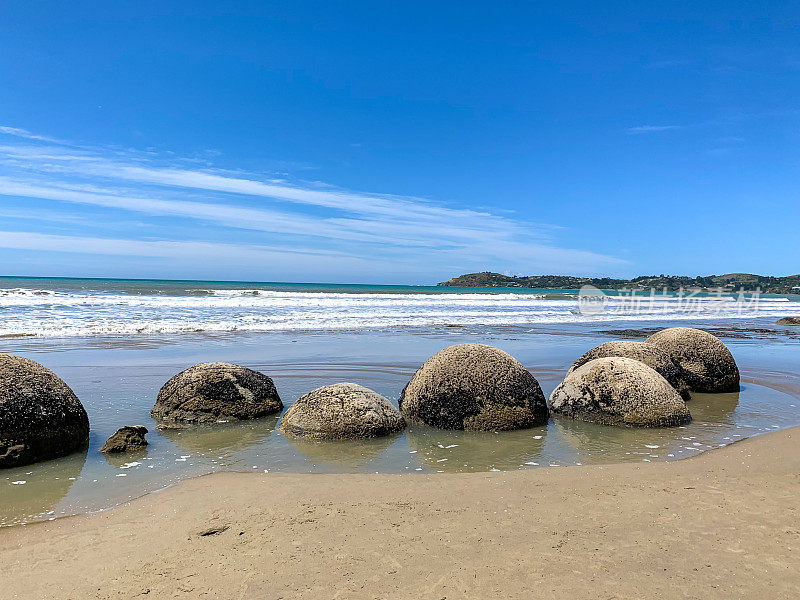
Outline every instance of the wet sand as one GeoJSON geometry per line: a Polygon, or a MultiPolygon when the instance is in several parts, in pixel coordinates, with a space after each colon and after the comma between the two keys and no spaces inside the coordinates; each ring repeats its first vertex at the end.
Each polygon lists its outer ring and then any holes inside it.
{"type": "Polygon", "coordinates": [[[417,475],[337,475],[219,473],[187,481],[109,511],[0,530],[0,598],[200,598],[540,598],[791,598],[800,593],[800,427],[753,438],[677,462],[553,468],[528,471],[417,475]]]}

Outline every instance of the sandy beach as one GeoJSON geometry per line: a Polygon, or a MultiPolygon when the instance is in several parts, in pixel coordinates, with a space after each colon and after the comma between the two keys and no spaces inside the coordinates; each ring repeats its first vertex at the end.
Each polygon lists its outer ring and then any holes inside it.
{"type": "Polygon", "coordinates": [[[4,598],[132,598],[136,597],[299,598],[721,598],[744,597],[789,598],[800,594],[800,514],[800,427],[752,438],[690,459],[675,462],[541,469],[530,471],[460,474],[402,475],[337,475],[220,473],[187,481],[100,514],[76,516],[0,530],[0,560],[4,566],[0,594],[4,598]]]}

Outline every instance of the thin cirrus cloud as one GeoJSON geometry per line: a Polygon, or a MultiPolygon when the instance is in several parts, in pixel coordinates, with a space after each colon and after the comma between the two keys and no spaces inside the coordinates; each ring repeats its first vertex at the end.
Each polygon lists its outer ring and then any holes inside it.
{"type": "MultiPolygon", "coordinates": [[[[53,252],[99,254],[103,255],[169,258],[183,257],[190,258],[202,257],[206,258],[215,257],[219,259],[232,258],[238,259],[245,255],[255,259],[266,259],[285,258],[285,254],[317,256],[336,255],[340,253],[328,251],[302,248],[289,249],[259,245],[246,245],[192,241],[152,241],[34,233],[28,232],[0,231],[3,247],[12,249],[31,250],[43,250],[53,252]]],[[[337,258],[345,256],[340,254],[337,258]]]]}
{"type": "Polygon", "coordinates": [[[47,142],[58,143],[63,143],[58,139],[46,136],[35,134],[24,129],[7,126],[0,126],[0,134],[4,134],[25,139],[47,142]]]}
{"type": "Polygon", "coordinates": [[[32,218],[20,221],[15,229],[36,222],[35,211],[47,212],[50,221],[54,212],[63,212],[68,231],[0,231],[0,248],[34,251],[136,256],[157,261],[172,258],[173,266],[208,255],[213,261],[279,258],[283,267],[298,278],[319,277],[345,279],[349,273],[383,274],[382,278],[437,277],[465,270],[491,268],[500,270],[589,273],[620,267],[625,261],[586,250],[559,247],[550,237],[554,227],[524,222],[486,209],[461,208],[416,197],[354,192],[314,183],[295,185],[256,174],[197,168],[189,159],[181,160],[170,154],[144,153],[114,148],[88,148],[10,126],[0,126],[7,142],[0,146],[0,195],[9,203],[25,202],[32,218]],[[90,229],[112,218],[118,231],[137,221],[123,237],[109,238],[90,229]],[[161,228],[165,217],[180,225],[180,239],[165,239],[161,228]],[[219,244],[221,233],[237,238],[237,244],[219,244]]]}
{"type": "Polygon", "coordinates": [[[631,127],[625,130],[627,133],[632,135],[654,133],[662,132],[666,131],[683,129],[685,126],[677,125],[643,125],[641,126],[631,127]]]}

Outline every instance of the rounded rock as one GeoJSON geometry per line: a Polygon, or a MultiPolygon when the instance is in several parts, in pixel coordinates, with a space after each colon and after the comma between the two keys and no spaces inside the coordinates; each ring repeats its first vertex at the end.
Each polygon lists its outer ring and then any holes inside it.
{"type": "Polygon", "coordinates": [[[664,350],[684,372],[686,381],[691,390],[699,392],[734,392],[740,390],[740,377],[739,370],[730,351],[718,338],[707,332],[697,329],[682,327],[663,329],[644,340],[664,350]]]}
{"type": "Polygon", "coordinates": [[[370,389],[353,383],[338,383],[318,388],[300,397],[288,410],[281,420],[280,430],[285,434],[301,437],[336,440],[370,438],[382,436],[398,432],[405,427],[405,422],[400,412],[387,399],[370,389]]]}
{"type": "Polygon", "coordinates": [[[617,357],[624,357],[640,361],[653,369],[668,381],[684,400],[690,400],[691,398],[683,370],[675,363],[668,353],[654,345],[646,342],[624,341],[612,341],[601,344],[587,352],[576,361],[570,369],[568,374],[590,361],[598,358],[617,357]]]}
{"type": "Polygon", "coordinates": [[[775,323],[781,325],[800,326],[800,316],[788,316],[780,319],[775,323]]]}
{"type": "Polygon", "coordinates": [[[401,410],[409,419],[442,429],[490,431],[521,429],[546,423],[548,416],[546,401],[536,378],[529,372],[515,358],[503,351],[487,345],[471,343],[447,347],[429,358],[414,375],[402,392],[399,402],[401,410]]]}
{"type": "Polygon", "coordinates": [[[89,424],[87,413],[78,398],[65,382],[44,366],[31,360],[9,354],[0,354],[0,468],[14,467],[63,456],[84,448],[88,444],[89,424]]]}
{"type": "Polygon", "coordinates": [[[261,418],[280,411],[283,405],[271,378],[259,372],[238,365],[227,363],[202,363],[193,366],[172,377],[160,390],[151,415],[161,427],[179,427],[192,424],[225,422],[261,418]]]}
{"type": "Polygon", "coordinates": [[[635,427],[663,427],[683,425],[692,419],[684,401],[667,381],[653,369],[638,360],[622,357],[608,357],[591,360],[568,374],[564,381],[555,389],[550,399],[551,409],[554,413],[580,420],[609,425],[621,425],[635,427]]]}

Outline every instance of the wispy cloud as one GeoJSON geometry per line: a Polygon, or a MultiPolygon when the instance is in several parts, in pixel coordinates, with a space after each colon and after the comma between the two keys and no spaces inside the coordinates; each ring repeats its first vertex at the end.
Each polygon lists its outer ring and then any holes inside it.
{"type": "Polygon", "coordinates": [[[643,125],[641,126],[631,127],[626,129],[626,133],[633,135],[642,134],[654,133],[672,130],[684,129],[684,126],[678,125],[643,125]]]}
{"type": "Polygon", "coordinates": [[[663,60],[655,61],[647,64],[647,68],[654,69],[665,69],[677,67],[687,67],[696,63],[696,60],[682,59],[667,59],[663,60]]]}
{"type": "Polygon", "coordinates": [[[32,133],[25,129],[12,127],[4,125],[0,125],[0,134],[3,134],[25,139],[32,140],[56,143],[64,143],[57,139],[32,133]]]}
{"type": "MultiPolygon", "coordinates": [[[[91,206],[96,220],[98,211],[110,211],[106,217],[119,224],[136,215],[137,220],[160,219],[152,222],[153,233],[163,231],[163,217],[172,218],[183,239],[98,241],[76,227],[74,242],[40,231],[19,232],[0,241],[0,247],[24,243],[27,249],[51,250],[68,246],[74,251],[98,253],[98,248],[152,257],[180,249],[172,254],[175,260],[185,259],[192,253],[183,249],[216,251],[209,241],[227,232],[235,238],[248,231],[236,248],[251,248],[262,257],[268,252],[285,262],[302,253],[325,258],[325,267],[319,262],[317,271],[335,269],[341,278],[349,266],[369,272],[412,273],[416,276],[441,277],[466,270],[489,268],[525,272],[593,273],[619,267],[624,261],[587,250],[561,247],[551,237],[555,227],[535,224],[489,209],[464,208],[423,198],[343,190],[317,182],[290,182],[261,174],[197,168],[195,163],[164,153],[81,147],[7,126],[1,132],[26,141],[0,145],[0,196],[11,202],[27,202],[33,211],[67,205],[73,214],[91,206]]],[[[217,256],[233,256],[228,245],[217,256]]],[[[315,276],[311,271],[297,274],[299,278],[315,276]]],[[[133,237],[142,237],[140,228],[131,231],[133,237]]]]}
{"type": "Polygon", "coordinates": [[[303,248],[283,248],[257,244],[249,245],[195,241],[171,241],[159,240],[155,241],[49,234],[33,232],[0,231],[0,248],[54,251],[65,253],[115,255],[170,258],[183,257],[206,260],[213,259],[242,258],[247,257],[251,259],[278,258],[285,259],[287,255],[308,255],[318,257],[353,258],[337,252],[303,248]]]}
{"type": "Polygon", "coordinates": [[[775,109],[759,111],[730,111],[725,114],[720,114],[712,118],[682,124],[650,125],[645,125],[630,127],[624,130],[629,135],[649,134],[676,130],[707,131],[721,130],[729,132],[726,137],[743,141],[743,137],[737,133],[744,122],[751,122],[766,119],[782,119],[800,116],[800,109],[790,108],[786,109],[775,109]]]}

